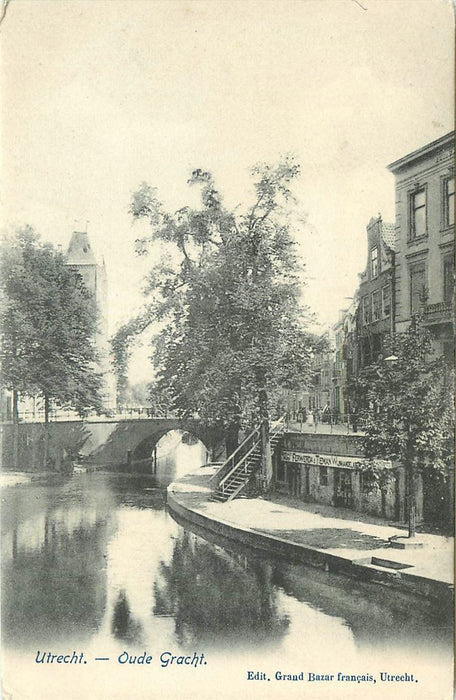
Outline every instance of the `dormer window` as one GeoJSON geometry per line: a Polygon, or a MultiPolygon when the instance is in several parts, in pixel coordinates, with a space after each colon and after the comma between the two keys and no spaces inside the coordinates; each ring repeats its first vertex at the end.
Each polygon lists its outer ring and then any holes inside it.
{"type": "Polygon", "coordinates": [[[371,250],[370,261],[371,278],[373,278],[377,277],[378,273],[378,247],[375,247],[371,250]]]}

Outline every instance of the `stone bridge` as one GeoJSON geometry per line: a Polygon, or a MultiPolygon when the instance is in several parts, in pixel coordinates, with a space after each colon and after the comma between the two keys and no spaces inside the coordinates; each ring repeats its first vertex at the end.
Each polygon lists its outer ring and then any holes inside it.
{"type": "MultiPolygon", "coordinates": [[[[127,466],[129,470],[135,471],[135,463],[139,466],[151,457],[155,446],[164,435],[173,430],[182,430],[201,440],[209,452],[212,460],[221,460],[225,456],[223,431],[219,428],[207,426],[197,419],[156,418],[85,421],[61,421],[49,424],[49,454],[51,466],[59,470],[66,460],[82,455],[87,463],[118,469],[127,466]]],[[[15,426],[9,422],[0,426],[3,468],[17,468],[28,471],[43,469],[44,441],[44,423],[22,423],[15,426]]]]}

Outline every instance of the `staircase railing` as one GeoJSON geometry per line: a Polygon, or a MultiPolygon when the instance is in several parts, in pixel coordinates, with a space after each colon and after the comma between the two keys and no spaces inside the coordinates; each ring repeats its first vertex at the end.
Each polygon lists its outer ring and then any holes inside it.
{"type": "Polygon", "coordinates": [[[220,469],[209,479],[212,480],[218,485],[223,478],[229,474],[238,463],[244,450],[246,449],[248,445],[254,443],[252,449],[256,445],[261,434],[261,426],[257,426],[243,441],[225,461],[220,469]]]}
{"type": "MultiPolygon", "coordinates": [[[[236,471],[244,464],[246,469],[245,462],[250,455],[260,442],[261,436],[261,424],[252,431],[236,449],[226,460],[222,466],[211,478],[215,483],[214,488],[220,487],[236,471]]],[[[270,438],[274,437],[285,426],[285,415],[279,419],[271,423],[269,435],[270,438]]]]}

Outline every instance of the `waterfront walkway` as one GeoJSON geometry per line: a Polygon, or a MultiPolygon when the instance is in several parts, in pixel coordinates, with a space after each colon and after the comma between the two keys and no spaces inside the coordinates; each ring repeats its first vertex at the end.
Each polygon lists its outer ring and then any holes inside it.
{"type": "Polygon", "coordinates": [[[382,520],[359,514],[278,496],[271,498],[242,498],[224,503],[210,501],[211,493],[209,479],[218,467],[207,466],[174,482],[168,489],[168,502],[171,513],[204,529],[273,554],[312,564],[330,570],[336,570],[365,579],[400,587],[411,592],[434,597],[450,597],[453,579],[453,538],[439,535],[420,533],[418,539],[424,543],[423,549],[392,549],[389,538],[407,535],[402,526],[385,524],[382,520]]]}

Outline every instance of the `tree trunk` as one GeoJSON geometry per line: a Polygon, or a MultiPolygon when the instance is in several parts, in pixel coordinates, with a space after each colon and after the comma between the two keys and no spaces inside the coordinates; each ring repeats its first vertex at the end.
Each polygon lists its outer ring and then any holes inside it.
{"type": "Polygon", "coordinates": [[[44,446],[43,465],[44,469],[47,469],[49,458],[49,424],[50,404],[50,400],[48,395],[44,395],[44,446]]]}
{"type": "Polygon", "coordinates": [[[413,457],[409,457],[408,465],[408,537],[413,539],[416,535],[416,483],[415,462],[413,457]]]}
{"type": "Polygon", "coordinates": [[[235,451],[239,444],[239,434],[240,426],[238,422],[234,421],[230,422],[225,431],[225,439],[226,453],[228,457],[235,451]]]}
{"type": "Polygon", "coordinates": [[[454,491],[455,487],[454,478],[454,470],[450,467],[448,470],[448,501],[449,511],[447,515],[447,521],[444,526],[449,529],[450,532],[453,532],[454,524],[454,517],[455,513],[454,508],[454,491]]]}
{"type": "Polygon", "coordinates": [[[13,390],[12,397],[12,407],[13,429],[13,452],[12,456],[13,462],[13,467],[17,469],[19,460],[19,430],[18,426],[19,420],[19,412],[18,408],[19,396],[17,390],[13,390]]]}
{"type": "Polygon", "coordinates": [[[261,443],[262,465],[262,473],[264,489],[267,489],[272,479],[273,474],[269,430],[269,421],[268,398],[266,390],[264,387],[264,382],[261,382],[259,392],[259,408],[261,424],[261,443]]]}
{"type": "Polygon", "coordinates": [[[386,519],[386,490],[387,486],[383,485],[381,487],[381,509],[382,517],[386,519]]]}

